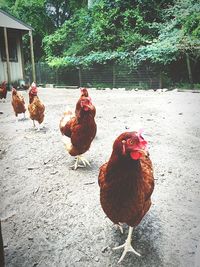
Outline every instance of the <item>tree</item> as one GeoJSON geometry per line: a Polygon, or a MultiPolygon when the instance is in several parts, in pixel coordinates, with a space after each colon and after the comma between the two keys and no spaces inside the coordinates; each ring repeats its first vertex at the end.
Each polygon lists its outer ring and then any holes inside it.
{"type": "Polygon", "coordinates": [[[76,10],[85,6],[86,4],[86,0],[74,1],[76,0],[46,0],[46,9],[49,16],[50,16],[56,27],[57,28],[59,28],[64,22],[70,18],[73,13],[74,15],[75,10],[76,10]]]}
{"type": "Polygon", "coordinates": [[[93,6],[94,2],[94,0],[88,0],[88,8],[91,8],[93,6]]]}
{"type": "Polygon", "coordinates": [[[196,64],[200,57],[200,3],[196,0],[188,1],[190,0],[178,0],[174,5],[169,8],[165,10],[165,22],[160,25],[160,29],[158,37],[154,39],[152,43],[145,46],[139,47],[135,54],[135,60],[138,64],[142,62],[149,61],[156,64],[167,65],[178,60],[186,58],[185,59],[188,72],[188,77],[191,84],[193,83],[191,60],[196,64]]]}
{"type": "Polygon", "coordinates": [[[45,45],[45,49],[48,57],[55,55],[60,56],[65,55],[69,56],[71,55],[75,56],[84,55],[93,51],[97,52],[102,51],[117,51],[122,52],[133,51],[141,45],[143,45],[152,40],[158,32],[156,24],[153,25],[143,19],[142,12],[136,2],[130,0],[125,3],[121,0],[115,1],[105,0],[107,1],[97,1],[92,9],[86,10],[88,9],[77,10],[73,16],[57,31],[51,36],[46,37],[44,41],[45,45]]]}
{"type": "MultiPolygon", "coordinates": [[[[35,58],[37,62],[41,57],[42,57],[44,53],[42,47],[42,40],[44,36],[49,34],[53,32],[55,28],[55,27],[52,22],[52,21],[47,14],[45,8],[45,0],[30,0],[32,1],[20,0],[15,1],[11,0],[7,0],[9,1],[6,1],[6,5],[2,6],[5,10],[9,12],[16,17],[28,24],[32,26],[34,30],[33,33],[34,46],[35,58]]],[[[23,44],[25,58],[25,62],[29,61],[30,59],[30,55],[29,36],[25,34],[23,44]]]]}

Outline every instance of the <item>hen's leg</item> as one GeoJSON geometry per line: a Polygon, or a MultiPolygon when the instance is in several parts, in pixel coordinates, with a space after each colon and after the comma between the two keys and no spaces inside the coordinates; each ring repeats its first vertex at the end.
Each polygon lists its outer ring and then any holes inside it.
{"type": "Polygon", "coordinates": [[[88,160],[81,155],[79,155],[75,157],[75,161],[74,165],[70,166],[75,170],[79,167],[86,167],[87,165],[90,166],[90,164],[88,160]],[[83,164],[79,164],[79,162],[81,163],[83,164]]]}
{"type": "Polygon", "coordinates": [[[40,122],[38,127],[39,129],[40,130],[44,129],[44,123],[42,121],[41,125],[40,122]]]}
{"type": "Polygon", "coordinates": [[[38,124],[37,131],[40,131],[42,129],[42,125],[40,124],[38,124]]]}
{"type": "Polygon", "coordinates": [[[132,238],[131,238],[133,230],[133,227],[129,227],[129,231],[128,236],[124,244],[114,248],[112,249],[115,250],[119,249],[124,248],[124,250],[118,262],[119,263],[123,260],[127,252],[132,252],[138,256],[142,256],[136,251],[135,251],[131,245],[131,242],[132,238]]]}
{"type": "Polygon", "coordinates": [[[84,167],[88,166],[86,165],[91,166],[88,160],[81,155],[77,156],[79,157],[79,161],[81,161],[83,163],[84,167]]]}
{"type": "Polygon", "coordinates": [[[35,130],[36,124],[35,126],[35,121],[33,119],[33,126],[35,130]]]}

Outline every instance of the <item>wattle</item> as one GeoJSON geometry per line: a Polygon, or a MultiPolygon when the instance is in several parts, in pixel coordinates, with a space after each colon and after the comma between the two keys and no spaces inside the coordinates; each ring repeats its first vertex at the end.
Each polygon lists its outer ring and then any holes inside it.
{"type": "Polygon", "coordinates": [[[141,153],[139,151],[135,151],[130,153],[132,159],[137,160],[141,157],[141,153]]]}

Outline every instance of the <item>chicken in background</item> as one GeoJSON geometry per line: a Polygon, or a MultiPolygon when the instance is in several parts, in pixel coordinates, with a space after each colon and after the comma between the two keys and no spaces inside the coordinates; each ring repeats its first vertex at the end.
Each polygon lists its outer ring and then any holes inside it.
{"type": "Polygon", "coordinates": [[[43,103],[40,100],[37,94],[38,92],[37,88],[35,83],[33,82],[30,87],[29,90],[29,102],[28,109],[30,114],[30,118],[33,120],[33,124],[34,128],[36,127],[35,122],[36,121],[38,122],[39,126],[37,130],[40,130],[41,126],[41,122],[42,123],[44,119],[44,115],[45,107],[43,103]]]}
{"type": "Polygon", "coordinates": [[[26,84],[21,84],[20,88],[21,86],[21,89],[26,90],[28,90],[30,88],[30,84],[28,83],[26,84]]]}
{"type": "MultiPolygon", "coordinates": [[[[25,79],[20,79],[17,84],[17,88],[19,90],[23,90],[27,91],[30,87],[30,83],[29,82],[24,80],[25,79]]],[[[14,86],[15,87],[16,89],[16,86],[14,86]]]]}
{"type": "MultiPolygon", "coordinates": [[[[81,95],[78,102],[77,102],[75,111],[75,115],[78,115],[80,111],[81,107],[81,99],[85,97],[87,97],[91,99],[89,96],[87,88],[80,88],[81,94],[81,95]]],[[[96,113],[96,109],[94,105],[93,107],[94,108],[90,111],[93,112],[93,116],[95,117],[96,113]]]]}
{"type": "Polygon", "coordinates": [[[122,133],[115,141],[113,145],[113,150],[111,155],[109,161],[101,166],[98,179],[100,188],[100,202],[103,210],[110,220],[121,227],[121,224],[126,223],[129,227],[129,231],[128,236],[124,244],[114,248],[114,250],[124,248],[121,258],[118,260],[121,262],[128,251],[132,252],[139,256],[140,255],[131,245],[133,227],[138,225],[151,206],[151,197],[154,187],[154,181],[152,164],[147,149],[147,141],[142,137],[142,130],[138,132],[135,131],[122,133]]]}
{"type": "Polygon", "coordinates": [[[4,99],[4,101],[5,101],[7,94],[6,81],[2,82],[2,84],[0,86],[0,99],[4,99]]]}
{"type": "Polygon", "coordinates": [[[85,90],[81,89],[81,95],[76,105],[75,115],[69,110],[64,113],[62,118],[61,118],[59,127],[61,132],[63,136],[68,136],[62,141],[64,141],[66,148],[69,154],[76,157],[74,165],[72,166],[75,170],[79,167],[85,167],[91,164],[81,155],[89,150],[91,144],[96,134],[97,129],[94,117],[95,118],[96,110],[88,94],[87,89],[85,90]]]}
{"type": "Polygon", "coordinates": [[[19,114],[23,113],[24,115],[24,120],[25,118],[25,113],[26,111],[24,97],[14,88],[12,88],[12,102],[11,102],[15,113],[16,119],[17,121],[18,114],[19,114]]]}

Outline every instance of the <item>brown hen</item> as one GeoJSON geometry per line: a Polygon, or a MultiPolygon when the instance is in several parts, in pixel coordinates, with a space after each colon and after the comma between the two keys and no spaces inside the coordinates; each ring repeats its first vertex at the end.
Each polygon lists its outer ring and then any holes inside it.
{"type": "Polygon", "coordinates": [[[147,151],[147,143],[142,136],[141,132],[125,132],[116,139],[113,145],[113,150],[109,161],[101,166],[98,181],[99,179],[100,193],[100,199],[101,205],[105,213],[112,222],[119,225],[122,223],[129,225],[129,234],[126,243],[114,249],[119,249],[124,247],[124,251],[119,261],[120,263],[129,250],[139,256],[141,255],[133,249],[131,245],[131,238],[133,227],[138,225],[151,206],[151,197],[154,187],[154,181],[152,164],[147,151]]]}
{"type": "Polygon", "coordinates": [[[2,82],[2,84],[0,86],[0,99],[6,99],[7,93],[6,81],[2,82]]]}
{"type": "Polygon", "coordinates": [[[87,164],[90,165],[88,161],[82,156],[85,152],[89,150],[91,144],[96,134],[96,129],[97,129],[94,117],[95,117],[96,111],[94,106],[91,101],[91,97],[87,96],[81,91],[81,96],[76,104],[75,115],[70,111],[65,112],[62,117],[60,123],[60,130],[63,135],[69,137],[64,140],[68,153],[72,156],[76,156],[76,160],[74,165],[72,166],[75,170],[79,167],[85,167],[87,164]],[[79,164],[80,161],[83,165],[79,164]]]}
{"type": "Polygon", "coordinates": [[[25,113],[26,111],[24,97],[14,88],[12,88],[12,103],[11,101],[13,108],[13,109],[15,113],[16,118],[19,116],[17,115],[23,113],[24,115],[24,120],[25,118],[25,113]]]}
{"type": "Polygon", "coordinates": [[[37,88],[35,83],[33,82],[29,90],[29,103],[28,108],[30,115],[30,117],[33,121],[34,128],[36,126],[35,123],[36,120],[39,124],[38,131],[41,127],[40,124],[42,123],[44,119],[44,115],[45,107],[43,103],[40,100],[37,94],[38,92],[37,88]]]}

